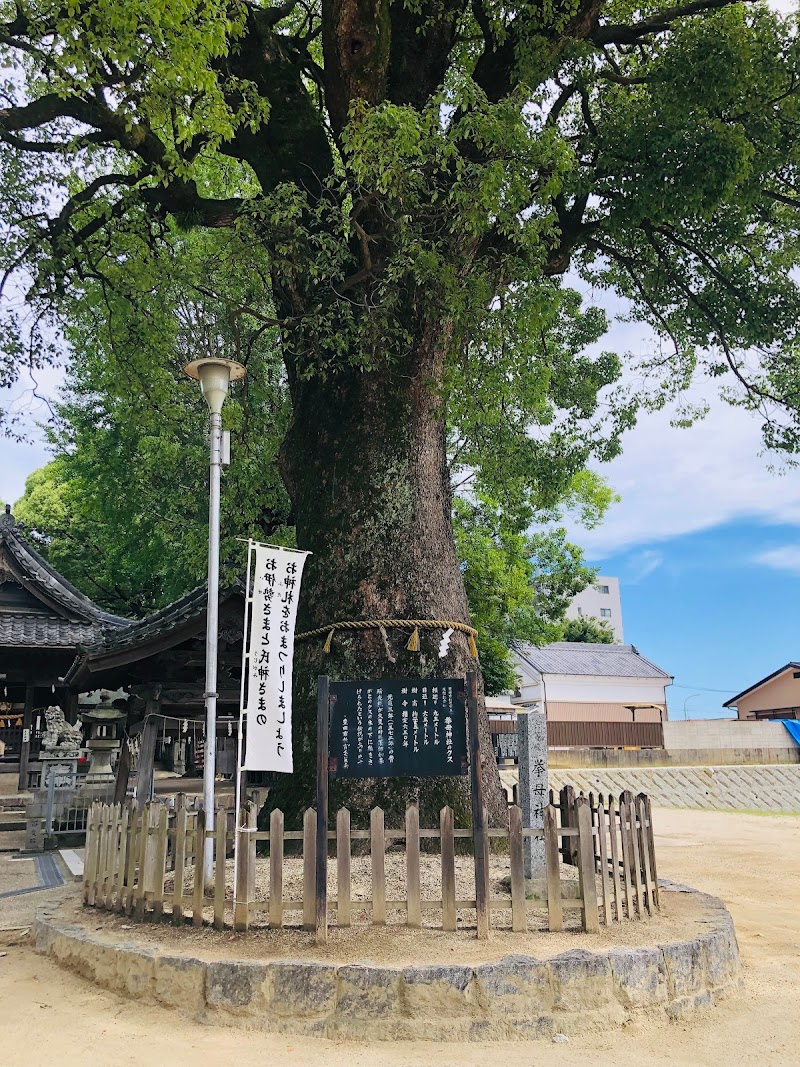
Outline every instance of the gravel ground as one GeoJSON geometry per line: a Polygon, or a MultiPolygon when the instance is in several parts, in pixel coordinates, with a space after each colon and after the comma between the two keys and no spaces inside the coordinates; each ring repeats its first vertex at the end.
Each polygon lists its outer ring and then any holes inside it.
{"type": "MultiPolygon", "coordinates": [[[[371,924],[372,873],[370,855],[351,857],[352,924],[371,924]]],[[[509,875],[510,871],[507,857],[492,857],[490,863],[491,901],[509,901],[508,909],[492,911],[492,925],[499,929],[511,927],[509,875]]],[[[420,858],[420,892],[422,901],[442,902],[441,865],[439,855],[423,854],[420,858]]],[[[406,862],[404,853],[387,852],[385,859],[386,900],[400,901],[406,898],[406,862]]],[[[298,857],[285,857],[283,865],[283,902],[301,902],[303,897],[303,860],[298,857]]],[[[475,899],[474,865],[472,856],[455,856],[455,894],[457,900],[475,899]]],[[[269,902],[269,857],[259,857],[256,866],[256,901],[269,902]]],[[[561,870],[563,896],[577,896],[577,869],[567,866],[561,870]]],[[[546,901],[536,910],[529,905],[528,920],[531,929],[546,929],[546,901]]],[[[336,859],[330,859],[328,865],[328,895],[331,902],[336,899],[338,891],[336,859]]],[[[426,928],[441,928],[441,911],[422,911],[422,926],[426,928]]],[[[303,925],[300,907],[289,908],[284,903],[284,920],[287,925],[303,925]]],[[[459,909],[456,920],[463,925],[476,925],[475,909],[459,909]]],[[[578,909],[566,909],[564,917],[567,929],[579,929],[580,922],[578,909]]],[[[233,901],[233,861],[226,861],[226,900],[233,901]]],[[[387,908],[387,923],[405,923],[404,908],[387,908]]],[[[189,865],[185,871],[184,888],[187,895],[191,894],[194,883],[194,867],[189,865]]],[[[165,883],[165,892],[171,895],[174,891],[174,881],[170,876],[165,883]]],[[[256,923],[267,923],[268,916],[265,909],[256,923]]],[[[334,922],[335,906],[331,910],[334,922]]]]}

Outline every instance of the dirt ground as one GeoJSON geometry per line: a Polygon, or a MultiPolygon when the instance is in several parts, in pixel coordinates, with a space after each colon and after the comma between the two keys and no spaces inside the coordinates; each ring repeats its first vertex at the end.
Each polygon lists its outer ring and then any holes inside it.
{"type": "MultiPolygon", "coordinates": [[[[660,874],[722,897],[734,916],[742,955],[744,984],[741,995],[682,1024],[654,1021],[636,1022],[621,1030],[590,1034],[565,1044],[540,1043],[479,1045],[395,1044],[342,1044],[199,1026],[168,1010],[125,1001],[34,955],[27,946],[15,943],[16,934],[1,935],[0,955],[0,1060],[11,1067],[77,1067],[126,1065],[138,1061],[180,1067],[221,1067],[235,1060],[237,1067],[301,1065],[307,1067],[397,1067],[484,1067],[488,1057],[505,1067],[660,1067],[668,1064],[683,1067],[796,1067],[800,1062],[800,1016],[795,1009],[800,966],[800,818],[660,810],[655,815],[660,874]]],[[[33,894],[13,899],[32,909],[46,894],[33,894]]],[[[0,927],[7,926],[7,900],[0,899],[0,927]]]]}

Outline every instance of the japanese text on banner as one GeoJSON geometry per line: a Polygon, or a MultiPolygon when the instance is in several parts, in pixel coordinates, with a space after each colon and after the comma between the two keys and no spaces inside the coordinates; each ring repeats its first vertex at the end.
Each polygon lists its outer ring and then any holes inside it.
{"type": "Polygon", "coordinates": [[[251,546],[252,554],[251,567],[254,579],[250,620],[246,708],[246,749],[244,769],[292,773],[292,679],[295,624],[301,579],[306,554],[259,544],[251,546]]]}

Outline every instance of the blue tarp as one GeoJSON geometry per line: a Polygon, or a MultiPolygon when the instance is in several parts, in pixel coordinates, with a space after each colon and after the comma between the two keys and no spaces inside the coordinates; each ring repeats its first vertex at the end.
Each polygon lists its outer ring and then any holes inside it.
{"type": "Polygon", "coordinates": [[[783,720],[785,726],[791,735],[794,741],[800,746],[800,720],[783,720]]]}

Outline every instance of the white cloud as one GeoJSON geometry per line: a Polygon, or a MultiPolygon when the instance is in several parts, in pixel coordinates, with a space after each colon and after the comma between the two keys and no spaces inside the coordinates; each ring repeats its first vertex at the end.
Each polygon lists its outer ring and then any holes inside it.
{"type": "Polygon", "coordinates": [[[624,579],[626,584],[637,584],[661,566],[665,559],[661,552],[650,549],[646,549],[630,555],[626,562],[624,579]]]}
{"type": "Polygon", "coordinates": [[[768,523],[800,524],[800,471],[790,469],[781,474],[769,470],[770,459],[764,455],[759,419],[747,412],[733,408],[711,393],[713,386],[708,386],[709,411],[705,418],[686,430],[669,426],[670,412],[642,414],[638,426],[624,437],[622,456],[599,469],[621,496],[621,502],[611,507],[602,526],[590,531],[571,530],[573,537],[594,557],[636,546],[665,540],[739,519],[768,523]]]}
{"type": "Polygon", "coordinates": [[[765,551],[753,557],[753,562],[773,569],[786,571],[795,575],[800,575],[800,544],[788,545],[765,551]]]}
{"type": "MultiPolygon", "coordinates": [[[[719,397],[717,384],[706,380],[696,384],[684,399],[698,407],[709,406],[705,417],[686,429],[669,425],[678,413],[674,406],[655,413],[641,412],[637,426],[622,438],[623,454],[598,469],[620,496],[622,501],[610,508],[601,526],[587,531],[575,525],[569,528],[570,535],[592,559],[739,520],[778,524],[800,524],[800,470],[772,471],[770,466],[779,462],[774,454],[764,454],[760,417],[730,405],[719,397]]],[[[633,364],[656,351],[658,340],[646,324],[616,320],[594,349],[630,353],[633,364]]],[[[572,275],[567,280],[589,300],[602,304],[611,318],[626,313],[627,303],[610,293],[599,293],[572,275]]]]}

